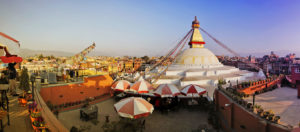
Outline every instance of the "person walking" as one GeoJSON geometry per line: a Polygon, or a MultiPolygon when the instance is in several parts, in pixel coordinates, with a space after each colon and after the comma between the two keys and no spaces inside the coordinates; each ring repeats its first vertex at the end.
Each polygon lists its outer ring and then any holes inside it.
{"type": "Polygon", "coordinates": [[[76,81],[78,81],[79,75],[79,73],[78,68],[75,72],[76,77],[76,81]]]}
{"type": "Polygon", "coordinates": [[[69,72],[70,76],[70,79],[73,83],[74,79],[74,70],[72,68],[69,72]]]}

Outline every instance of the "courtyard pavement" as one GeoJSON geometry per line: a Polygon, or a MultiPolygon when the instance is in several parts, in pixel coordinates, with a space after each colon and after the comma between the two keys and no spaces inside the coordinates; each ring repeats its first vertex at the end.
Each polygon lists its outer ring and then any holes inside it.
{"type": "MultiPolygon", "coordinates": [[[[274,115],[278,115],[282,118],[280,120],[281,124],[286,125],[290,125],[294,127],[299,127],[298,125],[300,122],[300,113],[299,115],[300,109],[300,99],[297,98],[297,89],[295,89],[287,87],[281,87],[283,88],[278,88],[272,91],[269,91],[255,96],[255,104],[257,104],[261,105],[264,110],[271,110],[276,114],[274,115]]],[[[249,102],[252,102],[252,96],[251,96],[245,99],[249,102]]]]}
{"type": "MultiPolygon", "coordinates": [[[[159,110],[155,110],[152,114],[145,118],[146,122],[145,123],[145,132],[184,132],[182,131],[189,132],[195,130],[199,127],[205,125],[211,128],[211,126],[207,124],[208,113],[201,111],[197,109],[190,110],[181,108],[177,111],[171,111],[167,113],[163,114],[159,110]]],[[[96,132],[103,131],[102,126],[104,124],[106,115],[110,115],[110,122],[115,121],[119,121],[120,119],[118,113],[114,109],[113,104],[117,102],[112,98],[105,101],[95,104],[99,107],[98,116],[98,122],[95,126],[91,121],[87,122],[80,120],[79,109],[72,110],[59,113],[58,118],[65,127],[70,130],[72,126],[79,128],[86,128],[86,131],[92,132],[96,132]]]]}

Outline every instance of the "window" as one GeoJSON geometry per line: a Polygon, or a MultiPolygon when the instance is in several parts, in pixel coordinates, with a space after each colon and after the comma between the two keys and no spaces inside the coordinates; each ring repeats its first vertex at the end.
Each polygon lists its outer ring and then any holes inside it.
{"type": "Polygon", "coordinates": [[[80,94],[83,94],[85,92],[80,92],[80,94]]]}
{"type": "Polygon", "coordinates": [[[64,97],[62,96],[64,95],[59,95],[60,98],[64,97]]]}
{"type": "Polygon", "coordinates": [[[295,68],[295,73],[300,73],[300,68],[295,68]]]}

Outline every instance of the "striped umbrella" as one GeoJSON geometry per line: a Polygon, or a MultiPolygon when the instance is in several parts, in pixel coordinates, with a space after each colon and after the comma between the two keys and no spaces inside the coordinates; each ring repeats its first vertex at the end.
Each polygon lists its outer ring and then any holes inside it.
{"type": "Polygon", "coordinates": [[[192,96],[193,98],[195,94],[196,96],[196,97],[206,93],[206,89],[202,88],[201,87],[201,86],[193,84],[192,84],[185,86],[181,91],[181,93],[187,96],[192,96]]]}
{"type": "Polygon", "coordinates": [[[129,90],[132,91],[139,93],[149,93],[149,91],[154,89],[151,84],[144,80],[140,80],[142,81],[139,81],[133,84],[129,90]]]}
{"type": "Polygon", "coordinates": [[[110,87],[114,90],[117,91],[125,91],[125,90],[130,88],[130,82],[129,82],[125,80],[120,80],[116,82],[110,87]]]}
{"type": "Polygon", "coordinates": [[[155,91],[154,94],[161,97],[172,97],[176,96],[180,94],[180,92],[176,86],[172,84],[160,84],[155,91]]]}
{"type": "Polygon", "coordinates": [[[121,100],[115,104],[114,105],[115,110],[117,111],[120,116],[128,118],[132,118],[136,119],[141,117],[145,117],[152,113],[154,109],[152,105],[153,104],[151,104],[142,98],[138,97],[130,97],[121,100]]]}

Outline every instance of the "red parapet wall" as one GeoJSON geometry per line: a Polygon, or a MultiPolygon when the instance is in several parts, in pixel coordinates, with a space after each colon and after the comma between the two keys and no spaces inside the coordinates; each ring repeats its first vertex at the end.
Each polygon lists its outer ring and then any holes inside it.
{"type": "Polygon", "coordinates": [[[110,88],[113,82],[113,79],[108,75],[98,75],[100,76],[96,76],[84,78],[84,83],[70,84],[58,86],[54,86],[40,89],[40,94],[44,100],[45,102],[50,101],[53,105],[57,105],[64,104],[70,102],[81,101],[86,99],[86,98],[99,96],[110,93],[111,88],[110,88]]]}
{"type": "Polygon", "coordinates": [[[220,121],[222,128],[225,132],[230,132],[234,131],[239,132],[288,132],[291,130],[283,126],[277,124],[271,123],[261,118],[255,114],[247,110],[247,109],[240,105],[236,103],[222,92],[223,91],[216,90],[214,94],[215,94],[214,99],[216,103],[216,108],[219,113],[220,117],[220,121]],[[225,104],[229,104],[226,107],[225,104]]]}

